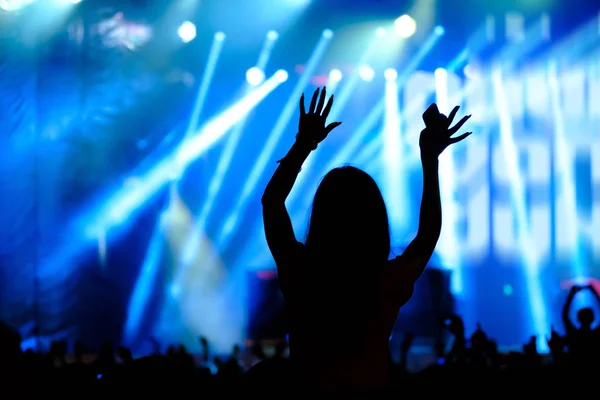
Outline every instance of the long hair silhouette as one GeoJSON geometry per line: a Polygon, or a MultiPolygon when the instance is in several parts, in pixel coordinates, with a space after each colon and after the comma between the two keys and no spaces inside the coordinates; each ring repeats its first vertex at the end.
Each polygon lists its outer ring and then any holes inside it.
{"type": "Polygon", "coordinates": [[[355,341],[363,339],[368,330],[369,319],[377,318],[374,307],[377,297],[378,279],[388,260],[390,249],[390,238],[388,217],[384,199],[376,183],[370,175],[356,167],[346,166],[331,170],[321,181],[314,198],[305,245],[310,263],[316,270],[316,286],[314,296],[315,301],[313,315],[318,321],[320,337],[329,339],[327,353],[337,346],[342,353],[348,341],[355,341]],[[333,341],[339,346],[332,345],[333,341]]]}
{"type": "MultiPolygon", "coordinates": [[[[325,175],[317,189],[312,206],[310,222],[305,244],[309,254],[316,260],[328,261],[339,260],[329,268],[347,268],[348,265],[341,266],[337,262],[349,260],[369,264],[373,274],[378,266],[383,266],[388,259],[390,250],[390,239],[387,209],[380,190],[373,178],[365,172],[352,166],[345,166],[331,170],[325,175]]],[[[346,274],[351,272],[346,269],[346,274]]],[[[361,269],[362,273],[368,272],[361,269]]]]}

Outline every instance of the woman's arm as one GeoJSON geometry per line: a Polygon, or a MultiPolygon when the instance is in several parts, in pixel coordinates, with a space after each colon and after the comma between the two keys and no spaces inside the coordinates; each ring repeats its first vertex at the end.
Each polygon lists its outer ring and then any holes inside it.
{"type": "Polygon", "coordinates": [[[325,106],[326,89],[324,88],[319,99],[319,88],[315,92],[311,101],[309,112],[306,112],[304,104],[304,95],[300,100],[300,119],[296,141],[286,156],[279,161],[279,165],[268,184],[262,197],[263,219],[267,243],[276,263],[280,280],[285,280],[286,266],[298,256],[298,250],[301,246],[296,239],[290,217],[285,206],[285,200],[291,191],[302,165],[312,150],[316,149],[317,145],[340,123],[333,123],[326,126],[325,123],[333,102],[333,95],[325,106]]]}
{"type": "Polygon", "coordinates": [[[442,222],[442,213],[439,180],[439,163],[438,158],[445,148],[466,138],[471,132],[460,135],[456,137],[452,137],[471,116],[465,116],[454,127],[450,127],[460,107],[455,107],[448,117],[438,112],[437,107],[431,106],[437,114],[421,134],[420,141],[421,157],[423,173],[423,191],[421,204],[418,230],[416,236],[401,256],[395,259],[403,264],[398,270],[402,269],[403,278],[414,283],[422,273],[434,251],[441,232],[442,222]]]}
{"type": "Polygon", "coordinates": [[[290,218],[285,205],[285,201],[292,189],[302,165],[312,150],[309,143],[297,140],[288,153],[279,163],[278,167],[268,184],[262,197],[263,218],[266,240],[275,261],[278,267],[286,262],[286,256],[293,256],[298,245],[290,218]]]}
{"type": "Polygon", "coordinates": [[[441,233],[442,221],[442,213],[439,180],[439,162],[437,158],[422,158],[423,184],[422,198],[420,209],[419,222],[417,234],[401,256],[403,260],[411,260],[414,262],[406,263],[404,267],[410,269],[410,280],[415,281],[420,276],[432,255],[436,246],[441,233]]]}

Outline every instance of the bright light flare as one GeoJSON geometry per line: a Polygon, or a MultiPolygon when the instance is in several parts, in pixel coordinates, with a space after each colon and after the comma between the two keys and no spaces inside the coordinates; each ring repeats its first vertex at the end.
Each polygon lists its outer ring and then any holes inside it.
{"type": "Polygon", "coordinates": [[[257,67],[251,67],[246,73],[246,79],[249,85],[253,86],[257,86],[261,84],[264,80],[265,79],[265,75],[263,71],[259,68],[257,67]]]}
{"type": "Polygon", "coordinates": [[[408,38],[415,34],[417,27],[416,21],[409,15],[405,14],[396,19],[394,23],[394,27],[396,32],[400,37],[404,38],[408,38]]]}
{"type": "Polygon", "coordinates": [[[332,69],[329,74],[329,80],[332,82],[339,82],[342,80],[343,76],[342,72],[338,69],[332,69]]]}
{"type": "Polygon", "coordinates": [[[389,68],[384,71],[384,76],[387,81],[394,81],[397,79],[398,73],[396,70],[392,68],[389,68]]]}
{"type": "Polygon", "coordinates": [[[218,41],[224,41],[226,37],[225,33],[223,32],[216,32],[214,36],[214,39],[218,41]]]}
{"type": "Polygon", "coordinates": [[[187,21],[180,26],[178,30],[178,34],[181,39],[184,43],[186,43],[190,42],[195,39],[197,33],[196,26],[192,23],[193,22],[187,21]]]}
{"type": "Polygon", "coordinates": [[[373,69],[369,66],[362,66],[360,67],[359,68],[359,75],[362,80],[366,82],[371,82],[374,78],[375,77],[375,73],[373,69]]]}
{"type": "Polygon", "coordinates": [[[286,82],[289,76],[287,71],[281,69],[277,71],[274,76],[275,80],[281,83],[282,83],[286,82]]]}

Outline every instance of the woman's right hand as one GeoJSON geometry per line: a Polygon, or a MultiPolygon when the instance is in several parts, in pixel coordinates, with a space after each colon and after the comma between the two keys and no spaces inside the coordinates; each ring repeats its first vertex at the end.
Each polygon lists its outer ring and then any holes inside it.
{"type": "Polygon", "coordinates": [[[313,94],[308,113],[305,108],[304,93],[301,97],[300,102],[300,115],[297,139],[307,141],[315,148],[322,141],[326,138],[331,131],[341,124],[341,122],[334,122],[326,125],[326,120],[333,104],[334,96],[331,96],[325,106],[326,94],[325,86],[322,91],[318,88],[313,94]]]}

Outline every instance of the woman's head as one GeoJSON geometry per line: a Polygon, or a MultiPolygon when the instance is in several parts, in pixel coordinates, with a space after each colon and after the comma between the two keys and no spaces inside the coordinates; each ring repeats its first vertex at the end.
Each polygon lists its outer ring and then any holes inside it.
{"type": "Polygon", "coordinates": [[[331,170],[321,181],[314,198],[306,242],[306,246],[312,256],[325,261],[330,262],[334,260],[355,262],[359,264],[368,263],[378,265],[383,265],[389,256],[390,246],[390,237],[387,211],[381,192],[372,177],[365,172],[355,167],[347,166],[331,170]]]}

